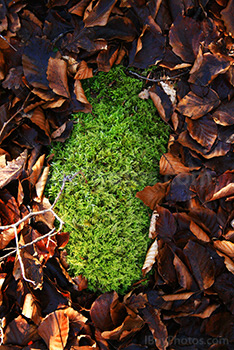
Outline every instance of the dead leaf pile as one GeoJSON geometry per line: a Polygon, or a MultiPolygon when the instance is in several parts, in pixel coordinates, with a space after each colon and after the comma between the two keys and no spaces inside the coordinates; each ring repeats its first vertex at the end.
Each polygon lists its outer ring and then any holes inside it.
{"type": "Polygon", "coordinates": [[[20,221],[17,231],[21,262],[15,253],[15,229],[11,227],[0,231],[0,341],[4,350],[55,349],[115,349],[136,350],[145,349],[232,350],[234,341],[233,323],[234,319],[234,157],[233,153],[234,133],[234,0],[134,0],[69,0],[9,1],[3,0],[0,5],[0,111],[0,226],[6,226],[20,221]],[[63,141],[69,136],[73,124],[68,116],[79,111],[90,112],[91,108],[82,88],[82,80],[92,77],[97,71],[109,71],[113,65],[121,63],[138,69],[138,73],[154,64],[159,68],[150,74],[144,90],[152,99],[161,117],[171,128],[168,150],[160,160],[161,182],[137,192],[137,197],[153,210],[149,232],[152,241],[143,268],[143,276],[153,269],[153,274],[147,287],[139,282],[131,292],[122,298],[114,292],[98,295],[87,292],[87,281],[81,276],[71,279],[66,270],[67,266],[64,251],[58,249],[66,246],[70,235],[64,232],[43,238],[54,226],[54,216],[49,212],[24,220],[30,212],[47,210],[51,205],[43,194],[50,167],[46,152],[52,140],[63,141]],[[26,278],[22,278],[22,262],[26,278]]]}

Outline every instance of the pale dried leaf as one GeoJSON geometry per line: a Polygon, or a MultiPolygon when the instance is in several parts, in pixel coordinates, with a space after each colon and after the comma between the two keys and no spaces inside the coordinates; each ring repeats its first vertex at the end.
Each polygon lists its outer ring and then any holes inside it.
{"type": "Polygon", "coordinates": [[[154,239],[156,235],[156,223],[158,216],[159,218],[159,213],[158,215],[157,210],[154,210],[152,214],[150,223],[149,232],[149,238],[154,239]]]}
{"type": "Polygon", "coordinates": [[[20,155],[19,157],[14,160],[7,162],[7,164],[4,168],[0,168],[0,189],[7,185],[9,183],[13,180],[17,179],[21,173],[25,165],[25,163],[27,159],[27,150],[25,149],[20,155]]]}
{"type": "Polygon", "coordinates": [[[48,177],[50,166],[51,165],[49,165],[45,167],[40,178],[36,184],[35,186],[37,195],[37,197],[33,199],[38,202],[41,202],[45,187],[48,177]]]}
{"type": "Polygon", "coordinates": [[[144,264],[142,270],[143,276],[144,276],[151,270],[153,265],[154,265],[156,257],[157,257],[158,253],[158,243],[156,238],[155,240],[150,247],[147,253],[144,264]]]}

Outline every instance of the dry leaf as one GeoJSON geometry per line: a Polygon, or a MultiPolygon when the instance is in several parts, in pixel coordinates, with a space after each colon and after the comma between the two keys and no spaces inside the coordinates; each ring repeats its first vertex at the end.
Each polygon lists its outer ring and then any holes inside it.
{"type": "Polygon", "coordinates": [[[155,240],[152,244],[148,250],[142,269],[143,276],[144,276],[151,270],[153,265],[154,265],[156,257],[157,257],[158,253],[158,243],[156,238],[155,240]]]}

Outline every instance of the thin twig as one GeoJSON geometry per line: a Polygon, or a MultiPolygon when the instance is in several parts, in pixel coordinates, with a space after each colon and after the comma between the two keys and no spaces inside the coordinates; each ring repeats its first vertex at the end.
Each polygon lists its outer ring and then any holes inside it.
{"type": "MultiPolygon", "coordinates": [[[[34,244],[46,238],[50,238],[61,232],[64,222],[54,211],[53,209],[58,201],[64,189],[65,185],[67,181],[71,182],[78,174],[85,175],[80,171],[71,176],[64,176],[61,188],[53,204],[49,208],[35,212],[31,212],[21,219],[15,223],[10,225],[0,226],[0,230],[6,230],[10,228],[14,228],[16,248],[11,251],[0,258],[0,261],[16,253],[19,261],[20,266],[23,279],[28,282],[36,285],[35,281],[30,280],[26,277],[25,270],[23,262],[20,251],[25,248],[34,244]],[[39,237],[32,241],[22,246],[19,244],[17,228],[18,226],[32,217],[45,214],[49,212],[53,215],[59,222],[59,227],[57,230],[54,228],[50,231],[44,235],[39,237]]],[[[49,240],[48,243],[49,245],[49,240]]]]}
{"type": "Polygon", "coordinates": [[[179,77],[188,73],[188,71],[186,71],[172,77],[167,77],[163,78],[155,79],[148,78],[138,74],[139,73],[134,72],[129,70],[129,74],[130,73],[138,77],[138,78],[146,80],[152,82],[168,81],[173,80],[179,78],[179,77]]]}
{"type": "Polygon", "coordinates": [[[7,43],[13,50],[17,52],[17,49],[4,37],[0,34],[0,38],[7,42],[7,43]]]}
{"type": "Polygon", "coordinates": [[[35,281],[31,280],[26,277],[25,272],[23,261],[20,253],[18,237],[17,226],[14,224],[13,224],[15,236],[16,248],[17,255],[21,270],[22,276],[24,280],[35,285],[36,285],[35,281]]]}
{"type": "Polygon", "coordinates": [[[3,132],[8,124],[15,118],[17,114],[18,114],[24,109],[25,105],[28,100],[31,93],[30,91],[24,102],[21,108],[15,113],[5,122],[4,123],[1,130],[0,131],[0,137],[2,136],[3,132]]]}

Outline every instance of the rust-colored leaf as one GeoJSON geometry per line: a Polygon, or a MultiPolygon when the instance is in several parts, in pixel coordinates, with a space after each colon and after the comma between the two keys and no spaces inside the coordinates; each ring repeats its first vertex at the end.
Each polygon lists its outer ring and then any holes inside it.
{"type": "Polygon", "coordinates": [[[76,15],[81,17],[83,14],[85,9],[88,5],[90,2],[90,0],[82,0],[80,1],[71,8],[70,7],[69,12],[76,15]]]}
{"type": "Polygon", "coordinates": [[[69,98],[70,96],[68,85],[67,74],[67,64],[64,60],[50,57],[49,59],[48,66],[46,74],[47,74],[47,80],[48,78],[50,88],[58,95],[63,96],[61,97],[69,98]]]}
{"type": "Polygon", "coordinates": [[[156,205],[161,203],[166,194],[169,183],[170,182],[166,182],[164,183],[157,183],[153,186],[147,186],[141,191],[137,192],[136,197],[140,199],[144,202],[144,204],[150,207],[153,211],[156,205]]]}
{"type": "Polygon", "coordinates": [[[221,11],[221,16],[223,20],[227,30],[229,34],[233,37],[234,37],[234,25],[233,21],[234,13],[234,2],[233,0],[229,0],[228,3],[227,7],[221,11]]]}
{"type": "Polygon", "coordinates": [[[195,170],[199,168],[197,167],[190,168],[186,166],[180,161],[179,157],[175,156],[170,153],[167,153],[163,155],[160,160],[160,174],[163,175],[174,175],[182,173],[187,173],[193,170],[195,170]]]}
{"type": "Polygon", "coordinates": [[[233,125],[234,123],[233,108],[234,110],[234,99],[230,100],[232,101],[225,102],[221,104],[221,106],[216,109],[212,115],[213,118],[216,123],[221,125],[226,126],[233,125]]]}
{"type": "Polygon", "coordinates": [[[215,248],[222,252],[229,257],[233,259],[234,257],[234,243],[229,241],[223,240],[222,241],[218,240],[213,242],[215,248]]]}
{"type": "Polygon", "coordinates": [[[166,350],[168,346],[168,334],[166,326],[161,319],[160,315],[160,311],[150,305],[148,305],[142,310],[143,318],[148,325],[151,332],[155,340],[156,347],[160,350],[166,350]]]}
{"type": "Polygon", "coordinates": [[[190,91],[183,99],[181,99],[177,106],[177,110],[182,114],[193,119],[197,119],[200,118],[205,115],[220,104],[220,101],[218,96],[216,92],[209,88],[209,92],[204,96],[199,96],[195,94],[196,93],[190,91]]]}
{"type": "Polygon", "coordinates": [[[190,225],[190,229],[193,234],[200,240],[204,242],[209,242],[210,240],[209,236],[206,233],[200,226],[195,223],[196,222],[191,221],[190,225]]]}
{"type": "Polygon", "coordinates": [[[87,79],[93,77],[93,71],[91,67],[90,69],[85,61],[81,61],[79,65],[78,70],[74,78],[74,79],[78,80],[87,79]]]}
{"type": "Polygon", "coordinates": [[[216,124],[213,119],[210,115],[207,115],[202,117],[197,120],[193,120],[188,118],[186,118],[187,125],[187,129],[191,137],[204,147],[210,150],[214,143],[218,135],[218,129],[216,124]]]}
{"type": "Polygon", "coordinates": [[[99,0],[84,22],[86,27],[103,26],[107,24],[110,14],[117,0],[99,0]]]}
{"type": "Polygon", "coordinates": [[[210,53],[206,53],[201,57],[199,57],[199,62],[200,63],[196,64],[196,60],[194,66],[191,70],[190,73],[190,77],[188,81],[191,83],[200,85],[204,86],[210,84],[212,80],[213,80],[220,74],[221,74],[225,73],[228,69],[230,65],[230,61],[227,58],[218,56],[210,53]]]}
{"type": "Polygon", "coordinates": [[[154,85],[149,91],[150,96],[160,115],[163,120],[168,121],[169,121],[173,113],[173,108],[172,103],[169,97],[166,93],[160,86],[156,85],[154,85]]]}
{"type": "Polygon", "coordinates": [[[195,242],[191,241],[189,241],[185,247],[184,252],[188,259],[190,263],[191,268],[193,272],[194,277],[196,280],[199,286],[202,290],[210,288],[213,284],[215,280],[214,278],[215,276],[215,265],[213,259],[210,255],[206,247],[203,246],[195,242]]]}
{"type": "Polygon", "coordinates": [[[78,101],[85,104],[89,104],[89,103],[85,95],[81,82],[79,80],[75,80],[74,86],[74,90],[76,97],[78,101]]]}
{"type": "Polygon", "coordinates": [[[182,288],[183,288],[186,290],[191,290],[191,289],[194,284],[194,282],[190,272],[187,267],[177,255],[175,253],[173,263],[174,264],[178,280],[178,281],[182,288]]]}
{"type": "Polygon", "coordinates": [[[47,345],[49,349],[50,350],[64,350],[65,347],[67,342],[69,330],[69,318],[63,309],[61,309],[54,312],[53,312],[46,316],[38,328],[38,333],[43,339],[47,345]]]}
{"type": "Polygon", "coordinates": [[[200,43],[203,37],[203,32],[200,23],[189,17],[182,16],[178,16],[172,26],[169,33],[170,45],[172,46],[173,50],[177,55],[181,57],[183,61],[191,63],[194,61],[198,52],[200,43]]]}

